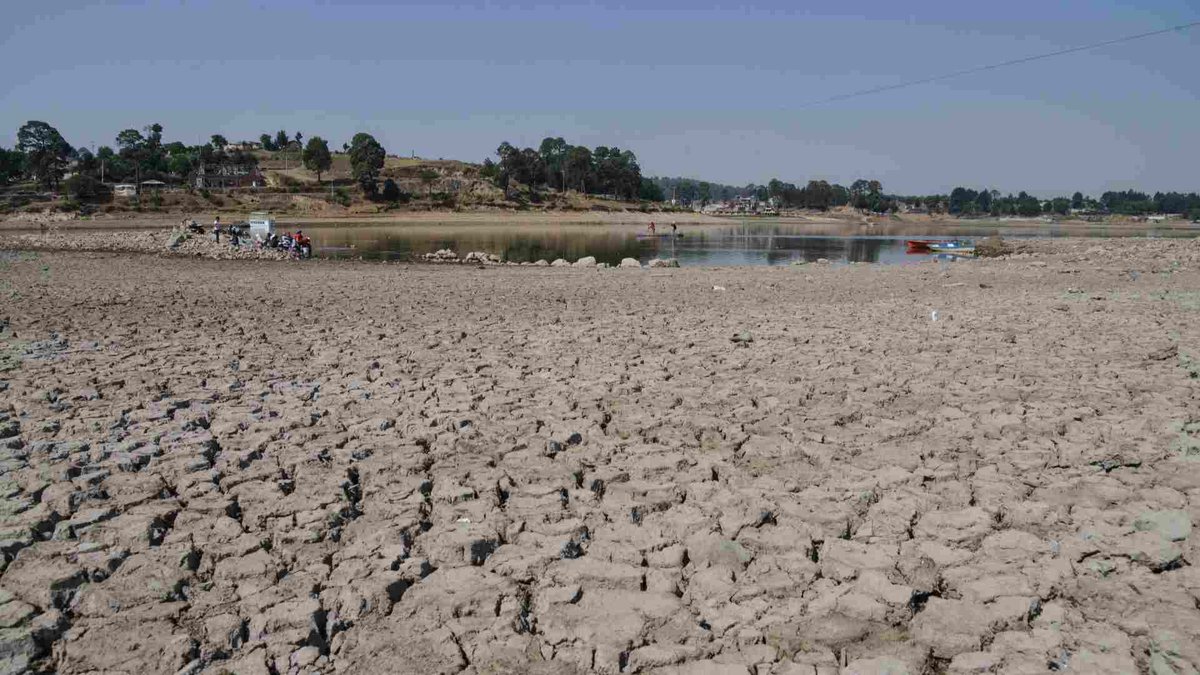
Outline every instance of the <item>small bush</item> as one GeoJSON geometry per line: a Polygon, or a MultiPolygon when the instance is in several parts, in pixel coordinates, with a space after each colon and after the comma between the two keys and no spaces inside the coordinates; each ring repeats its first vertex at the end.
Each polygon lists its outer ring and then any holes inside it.
{"type": "Polygon", "coordinates": [[[337,188],[327,200],[331,203],[349,207],[351,203],[351,196],[345,188],[337,188]]]}

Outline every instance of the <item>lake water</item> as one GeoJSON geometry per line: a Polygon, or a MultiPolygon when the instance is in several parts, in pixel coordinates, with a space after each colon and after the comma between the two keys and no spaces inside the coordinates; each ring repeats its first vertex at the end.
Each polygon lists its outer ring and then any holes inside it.
{"type": "Polygon", "coordinates": [[[862,262],[892,264],[916,263],[931,256],[907,254],[904,240],[915,238],[958,238],[977,239],[999,233],[1006,237],[1101,236],[1196,236],[1200,231],[1192,229],[1152,230],[1106,226],[1060,228],[1051,223],[1014,226],[972,222],[929,225],[890,222],[874,226],[757,219],[731,222],[727,225],[689,225],[678,228],[683,237],[646,238],[644,225],[464,224],[381,225],[372,223],[304,226],[305,233],[312,237],[317,256],[402,260],[446,248],[461,254],[480,250],[516,262],[563,259],[572,261],[587,255],[616,266],[623,258],[634,258],[644,263],[656,257],[676,258],[686,266],[784,265],[804,261],[862,262]]]}

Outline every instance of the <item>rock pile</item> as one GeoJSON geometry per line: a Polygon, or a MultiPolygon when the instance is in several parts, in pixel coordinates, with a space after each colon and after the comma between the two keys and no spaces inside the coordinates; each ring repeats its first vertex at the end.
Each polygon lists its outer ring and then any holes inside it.
{"type": "Polygon", "coordinates": [[[285,252],[273,249],[257,249],[244,238],[241,246],[233,247],[226,236],[218,243],[209,235],[193,235],[178,229],[168,231],[140,230],[118,231],[58,230],[42,233],[0,232],[0,248],[16,250],[138,253],[169,256],[183,256],[230,260],[243,259],[285,260],[291,257],[285,252]]]}

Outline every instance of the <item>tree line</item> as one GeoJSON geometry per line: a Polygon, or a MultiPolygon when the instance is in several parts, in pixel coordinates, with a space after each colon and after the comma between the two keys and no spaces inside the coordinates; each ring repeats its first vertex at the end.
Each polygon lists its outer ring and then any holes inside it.
{"type": "MultiPolygon", "coordinates": [[[[233,146],[220,134],[212,135],[209,142],[197,145],[164,141],[162,124],[154,123],[140,129],[132,128],[124,129],[115,136],[113,145],[101,145],[94,154],[89,148],[72,146],[55,127],[43,121],[32,120],[19,127],[16,146],[12,149],[0,148],[0,186],[30,179],[46,190],[64,188],[75,197],[91,197],[104,188],[100,183],[133,181],[139,185],[145,180],[185,181],[202,167],[235,166],[250,170],[258,165],[258,156],[239,147],[233,146]],[[65,185],[63,179],[69,171],[72,175],[65,185]]],[[[319,176],[332,166],[332,157],[325,139],[313,136],[302,150],[302,162],[319,176]]],[[[298,148],[302,136],[298,131],[293,140],[288,141],[293,149],[298,148]]]]}
{"type": "MultiPolygon", "coordinates": [[[[956,187],[949,195],[902,196],[885,194],[879,180],[857,179],[849,187],[814,179],[802,186],[772,178],[766,185],[735,186],[691,179],[643,176],[634,152],[601,145],[593,149],[569,144],[561,137],[546,137],[537,148],[518,148],[505,141],[496,150],[497,161],[485,158],[480,174],[509,193],[516,183],[535,193],[544,188],[658,202],[672,199],[684,205],[705,204],[752,196],[780,207],[823,210],[846,206],[877,213],[897,211],[900,205],[958,216],[986,215],[1031,217],[1046,214],[1065,215],[1074,212],[1132,215],[1183,214],[1192,218],[1200,217],[1200,197],[1197,193],[1120,191],[1104,192],[1098,200],[1076,191],[1072,196],[1041,200],[1025,192],[1003,195],[995,190],[956,187]]],[[[185,181],[201,168],[231,166],[252,169],[258,165],[258,156],[218,134],[198,145],[164,141],[163,126],[157,123],[119,131],[112,145],[102,145],[96,152],[72,146],[50,123],[33,120],[19,127],[15,148],[0,148],[0,186],[31,179],[46,190],[65,188],[73,197],[88,198],[104,191],[103,182],[185,181]],[[73,175],[66,185],[63,180],[69,171],[73,175]]],[[[387,151],[372,135],[361,132],[341,147],[350,160],[351,177],[367,197],[395,201],[405,197],[393,180],[380,181],[387,151]]],[[[264,133],[259,140],[265,150],[297,152],[304,166],[315,173],[319,183],[333,165],[329,142],[315,135],[304,141],[303,133],[280,130],[273,135],[264,133]]],[[[438,173],[428,169],[419,176],[431,194],[438,173]]]]}
{"type": "Polygon", "coordinates": [[[1129,215],[1133,216],[1155,214],[1180,214],[1193,218],[1200,217],[1200,197],[1197,193],[1157,192],[1152,195],[1132,190],[1104,192],[1098,199],[1076,192],[1070,197],[1062,196],[1045,199],[1040,199],[1022,191],[1015,195],[1003,195],[997,190],[977,190],[957,186],[949,195],[908,196],[897,199],[911,206],[928,209],[932,213],[945,213],[958,216],[973,216],[977,215],[1034,217],[1042,215],[1067,215],[1072,213],[1129,215]]]}
{"type": "Polygon", "coordinates": [[[481,174],[509,193],[515,183],[523,185],[535,193],[542,188],[553,188],[561,191],[574,190],[585,194],[606,195],[628,200],[641,199],[651,201],[663,201],[662,193],[653,182],[643,177],[635,153],[615,147],[599,146],[593,150],[586,147],[571,145],[562,138],[546,137],[537,148],[518,148],[507,142],[502,142],[496,151],[498,162],[489,157],[484,160],[481,174]]]}
{"type": "Polygon", "coordinates": [[[683,178],[658,177],[651,179],[668,199],[673,199],[684,205],[698,204],[702,207],[715,202],[725,202],[740,198],[753,197],[764,202],[769,201],[782,208],[826,210],[849,205],[861,210],[879,212],[894,211],[898,208],[896,198],[884,195],[882,184],[877,180],[857,179],[849,187],[821,180],[810,180],[803,187],[774,178],[764,185],[749,184],[742,187],[683,178]]]}

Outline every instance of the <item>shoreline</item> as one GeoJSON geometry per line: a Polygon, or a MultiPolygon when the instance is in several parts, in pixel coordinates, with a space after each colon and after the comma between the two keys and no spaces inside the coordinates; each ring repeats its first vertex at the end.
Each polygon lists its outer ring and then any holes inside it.
{"type": "MultiPolygon", "coordinates": [[[[1133,236],[1160,233],[1183,235],[1200,232],[1200,226],[1182,221],[1169,224],[1140,223],[1117,220],[1099,223],[1077,220],[1047,222],[1036,219],[963,219],[917,216],[880,217],[846,213],[821,213],[776,217],[752,216],[709,216],[695,213],[471,211],[467,212],[415,211],[384,214],[344,216],[278,216],[277,221],[284,227],[356,227],[464,225],[508,226],[523,225],[556,226],[644,226],[650,222],[666,225],[673,221],[682,226],[728,226],[732,224],[761,222],[859,230],[863,234],[895,232],[900,235],[912,235],[939,230],[989,229],[999,233],[1018,231],[1044,232],[1057,231],[1079,232],[1086,231],[1112,232],[1117,236],[1133,236]]],[[[32,214],[28,216],[0,218],[0,232],[19,232],[48,230],[145,230],[174,228],[185,217],[193,217],[207,228],[216,214],[228,223],[241,219],[227,213],[168,213],[72,218],[51,214],[32,214]]]]}

